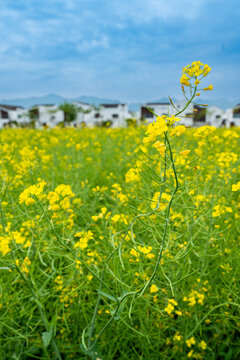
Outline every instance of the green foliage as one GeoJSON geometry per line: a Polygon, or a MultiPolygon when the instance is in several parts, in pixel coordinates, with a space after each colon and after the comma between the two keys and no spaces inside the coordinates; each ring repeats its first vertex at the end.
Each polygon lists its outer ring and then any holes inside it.
{"type": "Polygon", "coordinates": [[[73,104],[66,102],[60,105],[59,104],[59,109],[63,111],[64,113],[64,123],[68,124],[76,120],[78,112],[78,108],[73,104]]]}
{"type": "MultiPolygon", "coordinates": [[[[154,195],[163,188],[164,196],[172,194],[175,188],[170,153],[166,159],[166,179],[163,178],[164,160],[151,145],[142,146],[145,128],[129,128],[125,129],[56,129],[48,131],[11,129],[0,131],[2,161],[0,215],[1,232],[0,239],[9,237],[11,252],[0,256],[0,313],[0,358],[6,360],[14,358],[26,360],[33,359],[101,359],[166,359],[185,360],[191,349],[205,360],[224,359],[238,359],[240,355],[239,326],[239,253],[238,246],[240,233],[238,209],[239,193],[233,191],[231,186],[239,181],[239,159],[234,159],[239,147],[239,129],[228,130],[220,129],[202,140],[200,147],[194,130],[188,129],[182,138],[172,138],[173,156],[179,181],[179,188],[173,201],[160,264],[153,282],[157,289],[152,289],[151,285],[142,290],[152,275],[164,235],[166,208],[155,210],[151,207],[154,195]],[[74,195],[67,206],[53,211],[47,197],[61,184],[70,185],[74,195]],[[40,178],[46,181],[41,197],[34,195],[35,203],[28,205],[19,202],[19,196],[29,187],[40,182],[40,178]],[[83,249],[74,247],[79,239],[75,235],[81,232],[92,231],[93,237],[83,249]],[[213,217],[214,207],[219,204],[224,209],[231,206],[232,213],[225,211],[219,216],[213,217]],[[25,257],[30,259],[29,272],[21,271],[25,257]],[[165,311],[171,299],[177,302],[170,314],[165,311]],[[190,349],[186,344],[186,340],[193,336],[196,342],[190,349]],[[187,149],[191,151],[185,160],[178,154],[187,149]],[[25,239],[22,244],[16,242],[16,231],[25,239]],[[154,258],[148,257],[144,252],[149,245],[154,258]],[[205,351],[198,346],[202,340],[208,345],[205,351]],[[104,207],[108,210],[98,218],[104,207]],[[140,169],[134,172],[129,173],[129,169],[140,169]],[[122,219],[117,220],[116,215],[121,215],[122,219]],[[136,215],[136,221],[129,227],[136,215]],[[141,215],[150,213],[148,217],[141,215]],[[92,320],[95,313],[94,326],[92,320]]],[[[160,206],[167,203],[163,198],[160,206]]]]}
{"type": "Polygon", "coordinates": [[[136,127],[137,125],[137,120],[133,118],[129,118],[125,120],[127,124],[127,126],[136,127]]]}

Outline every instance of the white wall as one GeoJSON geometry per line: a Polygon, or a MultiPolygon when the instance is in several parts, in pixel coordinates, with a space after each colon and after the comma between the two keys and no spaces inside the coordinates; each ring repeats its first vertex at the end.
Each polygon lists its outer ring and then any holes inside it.
{"type": "Polygon", "coordinates": [[[234,113],[234,109],[239,109],[240,107],[238,104],[236,107],[227,109],[226,112],[226,127],[228,127],[228,128],[232,126],[232,125],[240,127],[240,117],[239,117],[235,114],[234,113]]]}
{"type": "MultiPolygon", "coordinates": [[[[175,104],[176,110],[171,104],[159,103],[160,104],[153,103],[149,103],[145,106],[152,109],[157,116],[161,116],[165,115],[170,116],[174,115],[184,107],[185,103],[183,102],[179,102],[175,104]]],[[[179,115],[178,116],[181,120],[181,124],[182,124],[186,126],[192,126],[193,124],[193,117],[187,116],[189,117],[184,116],[193,114],[192,107],[194,106],[192,105],[188,107],[179,115]]],[[[155,120],[155,116],[153,114],[153,117],[146,117],[146,119],[149,123],[155,120]]]]}
{"type": "Polygon", "coordinates": [[[112,125],[111,127],[113,128],[120,127],[126,127],[126,123],[125,119],[133,117],[132,116],[128,109],[128,105],[124,104],[116,104],[116,106],[111,106],[113,105],[109,104],[110,106],[109,107],[102,105],[99,106],[98,110],[92,108],[90,112],[88,113],[80,113],[79,116],[77,123],[80,125],[83,121],[88,127],[92,127],[100,125],[104,122],[109,121],[111,121],[112,125]]]}
{"type": "Polygon", "coordinates": [[[0,107],[0,109],[8,114],[8,118],[1,118],[1,113],[0,116],[0,128],[3,128],[5,124],[8,124],[12,122],[12,121],[16,121],[19,124],[26,122],[28,122],[27,110],[20,107],[18,107],[14,110],[12,110],[8,109],[3,106],[4,107],[0,107]]]}
{"type": "Polygon", "coordinates": [[[225,113],[225,111],[218,107],[214,106],[208,106],[206,110],[206,123],[211,126],[218,127],[222,127],[223,125],[223,121],[225,113]]]}
{"type": "Polygon", "coordinates": [[[36,122],[36,127],[39,128],[43,126],[45,124],[49,127],[54,127],[59,123],[64,121],[64,115],[63,111],[58,109],[58,105],[53,105],[49,106],[43,105],[40,105],[32,107],[32,109],[36,109],[37,107],[39,114],[39,116],[36,122]]]}

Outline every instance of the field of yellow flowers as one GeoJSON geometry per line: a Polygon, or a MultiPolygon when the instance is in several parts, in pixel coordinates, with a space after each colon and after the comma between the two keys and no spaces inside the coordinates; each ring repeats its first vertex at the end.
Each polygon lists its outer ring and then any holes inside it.
{"type": "MultiPolygon", "coordinates": [[[[118,360],[139,359],[143,360],[172,359],[228,360],[240,358],[240,303],[239,263],[240,217],[239,206],[240,184],[240,164],[239,159],[240,129],[221,129],[205,126],[195,129],[186,129],[181,123],[180,110],[173,116],[156,116],[156,120],[146,127],[119,129],[72,129],[34,130],[6,129],[0,132],[1,171],[0,204],[0,360],[67,359],[118,360]]],[[[180,80],[187,107],[199,93],[198,86],[212,68],[197,61],[185,67],[180,80]],[[189,89],[190,95],[188,99],[185,86],[189,89]]],[[[213,90],[210,85],[202,90],[213,90]]]]}
{"type": "Polygon", "coordinates": [[[114,359],[240,359],[239,276],[239,213],[240,165],[238,157],[240,129],[216,129],[207,127],[186,130],[184,134],[173,140],[172,152],[178,177],[178,190],[172,202],[167,229],[165,225],[167,207],[174,185],[172,168],[167,164],[164,179],[162,174],[165,163],[159,143],[154,147],[143,141],[145,127],[122,129],[56,129],[49,131],[4,129],[0,134],[1,143],[0,258],[1,281],[0,288],[0,359],[87,359],[88,345],[93,343],[97,359],[114,359]],[[148,287],[160,252],[161,256],[157,272],[148,287]],[[166,234],[162,245],[164,229],[166,234]]]}

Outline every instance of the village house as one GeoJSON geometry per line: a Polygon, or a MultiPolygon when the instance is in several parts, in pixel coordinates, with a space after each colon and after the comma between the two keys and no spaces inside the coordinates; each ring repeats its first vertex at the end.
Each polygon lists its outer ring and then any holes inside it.
{"type": "MultiPolygon", "coordinates": [[[[224,110],[216,106],[207,106],[205,107],[201,105],[191,104],[178,116],[181,118],[181,123],[187,127],[199,127],[204,125],[208,125],[216,127],[227,127],[240,126],[240,104],[239,104],[232,108],[224,110]]],[[[156,118],[154,114],[147,108],[152,109],[154,113],[158,116],[168,115],[169,116],[175,114],[183,108],[185,104],[184,102],[178,102],[174,104],[175,108],[170,103],[148,103],[144,106],[141,107],[140,115],[140,119],[144,120],[148,123],[153,122],[156,118]]]]}
{"type": "Polygon", "coordinates": [[[96,110],[94,114],[94,118],[93,125],[97,126],[101,126],[108,123],[108,125],[114,128],[121,127],[126,127],[127,124],[126,119],[132,118],[132,114],[129,112],[127,104],[102,104],[99,106],[99,110],[96,110]]]}
{"type": "Polygon", "coordinates": [[[114,128],[121,127],[126,127],[127,124],[126,119],[132,118],[132,114],[128,111],[128,105],[124,104],[101,104],[97,107],[86,103],[76,101],[71,103],[78,109],[77,118],[72,122],[71,122],[70,126],[79,127],[85,126],[90,127],[96,127],[94,126],[100,127],[105,126],[114,128]]]}
{"type": "MultiPolygon", "coordinates": [[[[200,124],[202,125],[204,124],[216,127],[226,127],[228,128],[236,126],[240,126],[240,104],[239,104],[235,106],[235,107],[224,110],[216,106],[210,106],[206,107],[205,114],[205,118],[204,123],[200,124]]],[[[204,112],[202,108],[202,113],[204,112]]],[[[204,113],[203,116],[204,118],[204,113]]]]}
{"type": "Polygon", "coordinates": [[[43,126],[54,127],[60,123],[63,123],[64,119],[64,114],[62,110],[59,110],[58,105],[50,104],[42,104],[40,105],[35,105],[29,109],[29,113],[28,113],[30,121],[31,121],[35,122],[35,126],[36,128],[40,128],[43,126]]]}
{"type": "MultiPolygon", "coordinates": [[[[16,106],[0,104],[0,128],[7,127],[23,127],[30,126],[38,128],[45,126],[51,128],[64,123],[65,117],[64,111],[59,109],[59,106],[55,104],[47,104],[35,105],[29,109],[25,109],[20,106],[16,106]]],[[[76,101],[71,103],[77,110],[76,119],[68,124],[71,126],[78,127],[86,126],[89,127],[99,126],[97,127],[105,126],[114,128],[121,127],[126,127],[128,123],[128,119],[132,119],[134,116],[129,110],[127,104],[101,104],[97,107],[83,102],[76,101]]],[[[240,126],[240,103],[234,107],[224,110],[216,106],[211,106],[205,107],[201,105],[191,104],[178,116],[182,119],[180,123],[188,127],[197,127],[207,125],[218,127],[227,127],[240,126]]],[[[147,109],[151,109],[158,116],[168,115],[169,116],[175,114],[185,106],[185,101],[180,102],[176,102],[173,107],[170,102],[156,102],[148,103],[141,107],[137,120],[144,120],[148,123],[155,121],[155,115],[147,109]]]]}
{"type": "Polygon", "coordinates": [[[235,107],[227,109],[225,113],[226,113],[225,117],[225,121],[224,125],[229,128],[229,127],[240,126],[240,104],[237,104],[235,107]]]}
{"type": "MultiPolygon", "coordinates": [[[[151,109],[157,116],[162,116],[164,115],[171,116],[175,114],[179,111],[184,107],[184,103],[179,102],[175,104],[175,110],[174,108],[171,104],[170,102],[162,102],[157,103],[148,103],[144,106],[141,107],[141,111],[140,114],[141,120],[146,120],[148,124],[149,123],[152,122],[156,118],[154,114],[150,111],[147,109],[151,109]]],[[[182,124],[189,127],[194,125],[193,124],[194,114],[193,109],[192,111],[193,106],[189,106],[180,114],[181,120],[181,124],[182,124]]]]}
{"type": "Polygon", "coordinates": [[[226,120],[225,119],[226,115],[224,110],[216,106],[208,106],[206,109],[206,124],[212,126],[216,127],[220,127],[224,126],[226,120]]]}
{"type": "Polygon", "coordinates": [[[141,111],[140,113],[141,119],[147,121],[147,123],[150,123],[154,121],[156,117],[155,116],[152,112],[147,109],[151,109],[157,116],[169,115],[171,110],[171,106],[170,102],[168,103],[162,103],[158,102],[160,103],[148,103],[144,106],[141,106],[141,111]]]}
{"type": "Polygon", "coordinates": [[[78,101],[75,101],[70,104],[72,104],[76,107],[78,111],[76,119],[72,122],[72,126],[76,127],[88,126],[92,127],[93,126],[92,121],[94,111],[94,107],[87,103],[82,102],[78,101]]]}
{"type": "Polygon", "coordinates": [[[28,121],[27,116],[26,109],[20,106],[14,106],[10,105],[0,104],[0,128],[9,127],[18,127],[19,125],[28,121]]]}

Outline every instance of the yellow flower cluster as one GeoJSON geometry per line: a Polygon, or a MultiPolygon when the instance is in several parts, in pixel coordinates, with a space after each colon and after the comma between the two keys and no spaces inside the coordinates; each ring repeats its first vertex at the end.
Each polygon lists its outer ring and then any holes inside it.
{"type": "MultiPolygon", "coordinates": [[[[206,63],[205,65],[199,61],[193,61],[191,65],[187,65],[187,66],[183,68],[183,72],[180,82],[182,85],[189,86],[191,85],[191,82],[189,82],[193,79],[194,81],[195,79],[194,84],[196,87],[201,81],[197,78],[201,75],[201,79],[206,76],[211,71],[211,67],[209,67],[206,63]]],[[[210,86],[204,89],[205,90],[212,90],[213,88],[213,86],[211,84],[210,86]]]]}
{"type": "Polygon", "coordinates": [[[174,341],[178,341],[178,342],[182,340],[183,338],[182,334],[181,336],[179,332],[176,332],[176,333],[173,338],[174,341]]]}
{"type": "MultiPolygon", "coordinates": [[[[156,256],[152,253],[151,254],[152,248],[151,246],[137,246],[138,251],[133,248],[131,249],[130,254],[135,257],[134,261],[137,262],[139,261],[139,257],[141,253],[145,255],[147,259],[152,259],[156,256]]],[[[130,259],[131,262],[134,262],[132,261],[134,260],[130,259]]]]}
{"type": "Polygon", "coordinates": [[[228,206],[217,204],[219,205],[214,206],[213,209],[212,216],[214,217],[218,217],[226,213],[232,213],[232,208],[230,207],[226,207],[228,206]]]}
{"type": "Polygon", "coordinates": [[[164,210],[166,208],[167,204],[170,200],[172,196],[166,193],[162,193],[161,197],[161,201],[158,205],[159,198],[160,196],[160,192],[156,192],[153,197],[151,203],[151,208],[154,209],[158,206],[158,210],[164,210]]]}
{"type": "Polygon", "coordinates": [[[111,217],[111,222],[114,224],[119,223],[117,222],[124,223],[126,226],[128,223],[128,219],[127,215],[121,214],[117,214],[111,217]]]}
{"type": "MultiPolygon", "coordinates": [[[[229,263],[228,263],[224,265],[220,265],[221,269],[222,269],[227,273],[228,273],[233,270],[231,266],[230,267],[229,263]]],[[[224,272],[221,273],[224,274],[224,272]]]]}
{"type": "Polygon", "coordinates": [[[140,182],[141,179],[139,169],[135,168],[132,168],[126,173],[125,178],[126,183],[129,183],[140,182]]]}
{"type": "Polygon", "coordinates": [[[193,136],[197,138],[205,138],[213,133],[216,129],[215,127],[211,126],[202,126],[195,130],[195,131],[193,136]]]}
{"type": "MultiPolygon", "coordinates": [[[[202,358],[201,354],[196,354],[193,349],[192,349],[188,352],[187,357],[190,358],[202,359],[202,358]]],[[[192,346],[196,344],[196,341],[194,337],[192,337],[188,339],[187,338],[186,343],[187,347],[191,348],[192,346]]],[[[206,342],[202,340],[202,341],[198,343],[198,348],[204,350],[208,347],[207,346],[206,342]]]]}
{"type": "Polygon", "coordinates": [[[158,288],[155,284],[152,284],[150,287],[150,293],[154,293],[158,292],[159,289],[158,288]]]}
{"type": "Polygon", "coordinates": [[[25,203],[23,204],[30,205],[35,203],[34,195],[37,198],[41,198],[41,193],[42,195],[44,187],[46,184],[45,180],[41,181],[37,184],[36,185],[32,185],[27,188],[20,194],[19,198],[19,202],[20,204],[25,203]]]}
{"type": "Polygon", "coordinates": [[[179,316],[183,315],[182,314],[182,312],[175,309],[176,306],[178,306],[178,303],[173,299],[168,299],[168,304],[164,309],[165,313],[166,311],[168,315],[172,315],[172,313],[174,310],[176,315],[177,314],[179,316]]]}
{"type": "Polygon", "coordinates": [[[240,180],[237,184],[233,184],[232,187],[232,191],[236,192],[236,191],[240,190],[240,180]]]}
{"type": "Polygon", "coordinates": [[[165,155],[166,147],[164,144],[159,141],[156,141],[153,146],[153,147],[157,148],[156,149],[160,154],[160,155],[164,156],[165,155]]]}
{"type": "Polygon", "coordinates": [[[88,241],[92,239],[93,239],[93,233],[90,231],[84,232],[86,231],[82,231],[77,233],[76,232],[75,237],[79,238],[77,239],[79,240],[75,243],[74,248],[78,248],[82,250],[84,250],[88,245],[88,241]]]}
{"type": "Polygon", "coordinates": [[[21,271],[27,274],[29,271],[29,267],[31,263],[30,259],[27,257],[25,257],[20,267],[20,262],[17,258],[15,261],[15,264],[19,267],[21,271]]]}
{"type": "Polygon", "coordinates": [[[231,167],[232,165],[232,164],[236,163],[238,159],[238,155],[236,153],[230,152],[222,152],[218,155],[217,160],[217,162],[220,167],[222,168],[231,167]]]}
{"type": "MultiPolygon", "coordinates": [[[[176,122],[180,121],[180,118],[178,118],[173,115],[170,117],[166,115],[162,115],[164,116],[157,116],[156,121],[149,124],[146,131],[147,136],[143,140],[144,143],[153,142],[160,136],[160,137],[164,135],[164,133],[168,131],[168,129],[172,127],[176,122]]],[[[179,136],[180,135],[176,130],[177,128],[171,132],[171,135],[175,135],[179,136]]],[[[181,126],[182,131],[184,127],[184,131],[185,130],[185,126],[181,126]]]]}
{"type": "Polygon", "coordinates": [[[184,302],[188,302],[189,307],[190,306],[194,306],[197,303],[201,305],[203,305],[203,301],[205,296],[203,295],[205,294],[202,294],[196,291],[197,290],[192,290],[189,295],[184,297],[183,300],[184,302]]]}
{"type": "Polygon", "coordinates": [[[5,255],[11,251],[11,250],[9,246],[10,242],[10,237],[8,236],[0,236],[0,253],[1,251],[2,255],[5,255]]]}
{"type": "Polygon", "coordinates": [[[189,338],[191,339],[186,340],[186,344],[189,348],[190,347],[195,344],[196,344],[196,341],[194,337],[189,338]]]}
{"type": "Polygon", "coordinates": [[[61,276],[59,275],[54,279],[56,280],[54,280],[57,285],[56,287],[57,291],[61,290],[63,287],[63,280],[61,276]]]}
{"type": "Polygon", "coordinates": [[[107,209],[106,207],[102,207],[101,210],[101,212],[97,215],[92,216],[92,220],[97,221],[99,219],[105,218],[107,220],[111,214],[111,212],[108,212],[107,214],[107,209]]]}
{"type": "Polygon", "coordinates": [[[112,189],[111,190],[112,196],[115,200],[118,199],[122,204],[126,205],[128,200],[127,196],[122,192],[122,187],[118,184],[116,183],[112,185],[112,189]]]}
{"type": "Polygon", "coordinates": [[[138,246],[138,250],[145,255],[146,255],[147,258],[151,259],[155,257],[155,255],[151,253],[152,249],[152,247],[150,246],[138,246]]]}
{"type": "Polygon", "coordinates": [[[25,242],[26,238],[18,231],[13,231],[11,234],[13,238],[17,244],[23,244],[25,242]]]}
{"type": "Polygon", "coordinates": [[[54,191],[49,192],[47,198],[49,201],[50,207],[49,205],[49,210],[56,211],[61,210],[61,209],[65,210],[69,209],[71,205],[70,200],[70,198],[74,197],[75,195],[72,191],[70,186],[68,185],[60,184],[62,185],[58,185],[54,191]]]}

